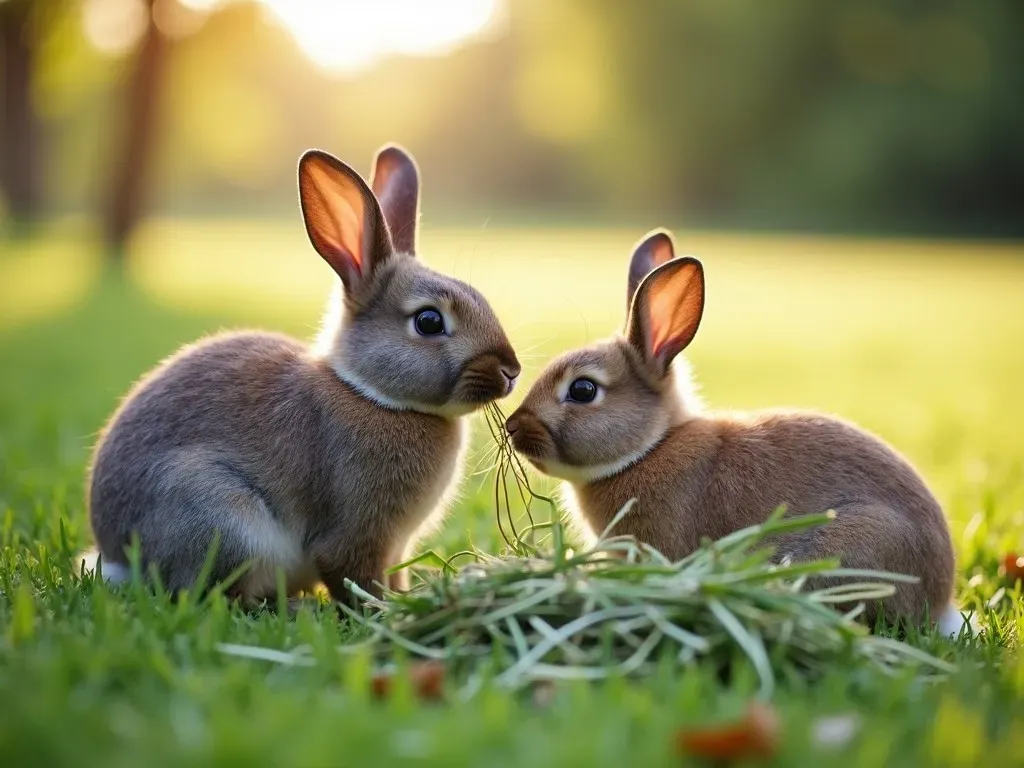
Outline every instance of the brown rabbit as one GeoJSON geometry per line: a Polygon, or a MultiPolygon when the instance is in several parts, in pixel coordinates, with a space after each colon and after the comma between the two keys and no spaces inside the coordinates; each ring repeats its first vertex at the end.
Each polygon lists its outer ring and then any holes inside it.
{"type": "MultiPolygon", "coordinates": [[[[909,463],[879,439],[846,422],[813,413],[780,411],[742,415],[705,413],[693,392],[685,359],[676,356],[689,345],[697,332],[704,306],[703,265],[694,258],[675,258],[671,236],[658,230],[638,244],[630,265],[628,288],[629,311],[624,335],[562,356],[548,366],[505,425],[515,448],[541,471],[566,480],[569,499],[588,534],[601,533],[630,499],[638,500],[614,532],[634,536],[676,560],[697,549],[703,537],[715,538],[763,521],[783,503],[792,515],[836,511],[836,519],[820,528],[796,533],[777,541],[777,557],[798,561],[837,556],[845,567],[888,570],[918,577],[919,583],[902,585],[884,604],[885,616],[920,621],[928,610],[934,617],[950,606],[954,577],[954,556],[946,520],[936,500],[909,463]]],[[[869,606],[867,621],[874,620],[878,606],[869,606]]]]}
{"type": "Polygon", "coordinates": [[[89,502],[92,525],[106,577],[122,581],[127,574],[126,547],[137,533],[144,569],[154,564],[165,586],[175,591],[193,584],[216,534],[220,537],[212,578],[220,581],[245,562],[251,565],[233,592],[253,602],[275,594],[277,569],[282,569],[290,595],[322,581],[335,599],[350,599],[346,577],[375,594],[387,567],[401,561],[417,534],[455,488],[465,441],[463,416],[512,391],[521,366],[487,300],[469,285],[430,270],[415,258],[418,209],[418,169],[410,156],[394,145],[377,154],[371,189],[353,169],[326,153],[309,150],[299,161],[298,176],[301,207],[309,239],[343,284],[315,347],[275,333],[244,332],[219,335],[184,348],[139,381],[102,432],[90,471],[89,502]]]}

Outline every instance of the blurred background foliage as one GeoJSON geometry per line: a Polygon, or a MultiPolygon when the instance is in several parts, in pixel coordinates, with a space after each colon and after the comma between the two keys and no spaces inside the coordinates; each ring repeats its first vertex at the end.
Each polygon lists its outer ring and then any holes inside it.
{"type": "Polygon", "coordinates": [[[510,222],[600,221],[620,224],[1007,237],[1024,235],[1024,5],[1017,0],[858,0],[745,0],[504,0],[331,2],[319,0],[0,0],[2,183],[5,218],[17,224],[69,214],[96,216],[111,247],[123,246],[140,215],[295,215],[295,160],[306,147],[322,146],[360,168],[383,141],[397,140],[414,150],[426,178],[425,214],[434,220],[476,224],[495,216],[510,222]]]}

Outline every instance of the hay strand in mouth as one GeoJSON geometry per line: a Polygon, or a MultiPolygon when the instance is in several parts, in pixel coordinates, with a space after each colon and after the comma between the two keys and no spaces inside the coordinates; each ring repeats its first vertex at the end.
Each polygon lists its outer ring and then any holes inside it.
{"type": "Polygon", "coordinates": [[[559,518],[558,507],[552,498],[537,492],[530,483],[526,468],[512,446],[510,437],[505,429],[506,417],[498,404],[492,401],[484,410],[486,424],[496,447],[494,499],[498,528],[506,545],[511,552],[521,555],[536,551],[532,538],[538,530],[551,527],[559,518]],[[508,484],[510,474],[514,483],[528,524],[521,530],[517,529],[508,484]],[[532,505],[536,501],[548,504],[551,516],[547,524],[538,524],[533,516],[532,505]]]}

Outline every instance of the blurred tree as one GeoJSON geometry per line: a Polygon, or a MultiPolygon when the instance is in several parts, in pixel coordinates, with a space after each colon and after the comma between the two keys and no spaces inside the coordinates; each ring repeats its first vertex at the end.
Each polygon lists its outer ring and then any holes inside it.
{"type": "Polygon", "coordinates": [[[38,126],[31,99],[31,86],[35,55],[35,47],[32,35],[33,15],[33,0],[7,0],[0,3],[0,111],[0,184],[5,196],[10,215],[16,225],[26,224],[36,215],[39,198],[38,190],[37,147],[38,126]]]}
{"type": "Polygon", "coordinates": [[[1007,0],[949,0],[935,5],[903,0],[784,0],[766,5],[740,0],[648,0],[641,5],[612,0],[521,0],[512,6],[520,23],[514,28],[524,44],[521,119],[525,130],[575,156],[574,166],[592,179],[593,205],[687,224],[778,228],[1003,234],[1024,234],[1024,143],[1018,139],[1024,127],[1024,48],[1017,39],[1024,26],[1024,4],[1007,0]]]}
{"type": "Polygon", "coordinates": [[[156,23],[153,11],[158,0],[146,0],[146,15],[145,26],[137,52],[127,72],[121,107],[121,123],[115,137],[112,172],[104,220],[104,234],[108,255],[115,262],[122,263],[129,237],[141,214],[151,165],[155,136],[158,123],[157,110],[163,83],[168,41],[156,23]]]}
{"type": "MultiPolygon", "coordinates": [[[[105,229],[114,254],[119,254],[145,199],[153,210],[183,214],[294,213],[294,160],[305,147],[322,146],[357,164],[384,141],[399,140],[414,150],[427,180],[426,213],[474,223],[494,217],[527,221],[580,219],[624,224],[1023,235],[1024,198],[1024,48],[1017,39],[1024,26],[1024,4],[1016,0],[944,0],[938,5],[902,0],[780,0],[769,5],[740,0],[508,0],[508,21],[498,32],[437,58],[390,57],[365,72],[332,74],[312,64],[301,40],[255,0],[219,3],[175,0],[63,0],[63,17],[37,52],[33,92],[47,146],[46,202],[58,211],[80,211],[97,199],[97,166],[103,169],[105,229]],[[150,7],[156,19],[130,48],[104,47],[83,9],[150,7]],[[121,108],[112,132],[108,107],[112,100],[121,108]],[[111,153],[94,152],[105,141],[111,153]]],[[[60,0],[0,0],[0,9],[31,2],[37,7],[60,0]]],[[[338,47],[366,30],[337,29],[338,47]]]]}

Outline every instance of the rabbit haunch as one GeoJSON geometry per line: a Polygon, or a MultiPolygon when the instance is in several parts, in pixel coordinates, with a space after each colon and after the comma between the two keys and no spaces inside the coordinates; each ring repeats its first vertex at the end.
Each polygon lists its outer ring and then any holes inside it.
{"type": "MultiPolygon", "coordinates": [[[[810,412],[776,411],[745,415],[706,412],[693,395],[685,362],[679,355],[695,337],[704,308],[704,277],[701,263],[689,257],[677,258],[668,233],[654,232],[638,245],[631,261],[627,294],[628,318],[623,336],[563,355],[549,364],[506,425],[516,450],[540,470],[566,480],[566,494],[585,532],[600,533],[626,503],[638,500],[613,532],[637,537],[675,560],[695,550],[705,536],[714,539],[764,520],[782,504],[794,515],[834,510],[837,518],[820,528],[790,534],[775,541],[778,559],[807,560],[838,557],[846,567],[882,570],[917,576],[918,583],[900,584],[883,605],[887,617],[919,621],[929,612],[935,618],[951,604],[955,563],[948,527],[940,506],[912,466],[881,439],[839,419],[810,412]],[[576,391],[587,394],[584,402],[573,396],[576,391]]],[[[869,622],[879,606],[868,606],[869,622]]]]}
{"type": "Polygon", "coordinates": [[[321,151],[306,152],[299,164],[300,201],[309,239],[344,284],[343,297],[328,314],[324,330],[313,347],[277,333],[247,332],[218,335],[184,348],[142,378],[115,413],[101,435],[89,475],[90,517],[105,573],[124,578],[127,547],[138,536],[144,569],[155,567],[166,587],[175,590],[192,585],[215,538],[220,539],[211,579],[220,581],[244,563],[250,566],[232,592],[253,601],[274,595],[278,569],[283,570],[290,595],[322,581],[335,598],[349,599],[346,578],[375,593],[387,567],[401,561],[424,528],[434,522],[457,486],[465,440],[464,415],[510,392],[520,371],[516,356],[487,301],[468,285],[430,270],[415,258],[419,175],[411,158],[395,146],[378,153],[371,190],[353,169],[321,151]],[[418,318],[426,311],[433,320],[426,334],[418,318]]]}

